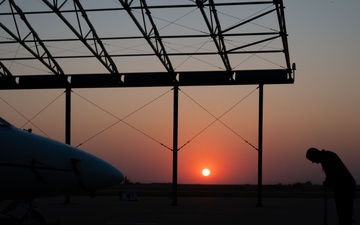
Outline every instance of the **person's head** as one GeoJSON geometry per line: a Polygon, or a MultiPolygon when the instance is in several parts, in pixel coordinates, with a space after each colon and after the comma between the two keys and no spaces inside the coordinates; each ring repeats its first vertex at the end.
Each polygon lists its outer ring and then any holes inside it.
{"type": "Polygon", "coordinates": [[[314,163],[320,163],[321,157],[320,153],[321,153],[318,149],[314,148],[310,148],[308,150],[307,149],[306,158],[310,161],[314,163]]]}

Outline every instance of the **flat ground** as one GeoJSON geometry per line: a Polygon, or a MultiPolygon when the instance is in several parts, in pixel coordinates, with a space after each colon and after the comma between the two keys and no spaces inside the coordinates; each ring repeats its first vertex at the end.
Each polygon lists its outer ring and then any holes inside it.
{"type": "MultiPolygon", "coordinates": [[[[175,225],[179,224],[193,225],[191,224],[222,225],[238,224],[247,225],[280,225],[284,224],[299,225],[324,225],[324,200],[321,196],[279,197],[263,197],[263,207],[257,207],[257,198],[252,196],[248,197],[218,197],[210,196],[196,197],[192,196],[182,197],[178,197],[178,206],[172,206],[172,199],[165,196],[145,196],[139,197],[138,201],[121,201],[118,195],[103,195],[93,198],[86,196],[71,196],[71,204],[64,204],[64,197],[45,198],[36,200],[37,210],[43,214],[49,224],[72,225],[86,224],[87,225],[159,225],[164,224],[175,225]]],[[[337,216],[335,211],[335,207],[332,197],[328,201],[327,218],[328,220],[327,225],[333,225],[337,224],[337,216]]],[[[356,197],[354,208],[354,218],[360,225],[360,199],[356,197]]]]}
{"type": "MultiPolygon", "coordinates": [[[[63,204],[63,198],[52,198],[42,199],[37,201],[38,211],[42,213],[49,224],[72,225],[86,224],[87,225],[156,225],[167,224],[172,225],[181,224],[185,224],[189,225],[194,224],[220,225],[233,224],[256,225],[279,225],[283,224],[302,225],[308,225],[312,224],[323,225],[324,213],[324,203],[322,198],[267,198],[263,199],[263,207],[256,207],[257,202],[256,198],[203,197],[183,197],[178,199],[178,206],[171,206],[171,199],[164,197],[143,197],[136,201],[119,201],[118,197],[110,196],[105,196],[93,198],[84,196],[80,197],[71,197],[71,204],[63,204]]],[[[328,225],[335,225],[337,220],[333,200],[330,198],[328,206],[328,225]]],[[[356,198],[354,212],[354,218],[359,222],[360,201],[356,198]]]]}

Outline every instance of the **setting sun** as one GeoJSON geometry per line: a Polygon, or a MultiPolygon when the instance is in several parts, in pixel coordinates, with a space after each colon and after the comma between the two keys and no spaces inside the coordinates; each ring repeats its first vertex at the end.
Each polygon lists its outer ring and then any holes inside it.
{"type": "Polygon", "coordinates": [[[205,176],[209,176],[210,174],[210,170],[206,168],[202,170],[202,175],[205,176]]]}

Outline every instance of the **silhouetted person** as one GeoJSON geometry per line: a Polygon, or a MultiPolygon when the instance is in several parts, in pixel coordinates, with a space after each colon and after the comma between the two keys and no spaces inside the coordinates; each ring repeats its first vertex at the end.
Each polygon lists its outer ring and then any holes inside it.
{"type": "Polygon", "coordinates": [[[307,159],[314,163],[321,163],[323,170],[326,174],[326,178],[324,182],[325,187],[333,187],[334,199],[336,204],[336,208],[339,220],[339,225],[351,225],[352,223],[353,204],[356,186],[355,180],[344,164],[338,156],[338,155],[331,151],[319,150],[315,148],[309,148],[306,154],[307,159]]]}

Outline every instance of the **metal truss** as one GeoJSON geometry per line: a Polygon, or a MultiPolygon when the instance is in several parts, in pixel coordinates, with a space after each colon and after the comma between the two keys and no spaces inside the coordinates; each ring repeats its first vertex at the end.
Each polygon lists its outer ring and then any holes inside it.
{"type": "MultiPolygon", "coordinates": [[[[276,6],[276,10],[279,23],[280,33],[282,40],[283,45],[284,47],[285,59],[287,67],[290,68],[290,64],[291,64],[290,60],[289,47],[287,39],[287,33],[286,28],[285,15],[283,1],[281,0],[276,0],[274,2],[276,6]]],[[[296,69],[295,68],[291,68],[294,69],[296,69]]],[[[295,67],[295,65],[293,66],[295,67]]]]}
{"type": "Polygon", "coordinates": [[[139,22],[133,13],[131,5],[133,1],[123,0],[118,0],[122,5],[136,25],[141,32],[143,36],[148,43],[167,71],[172,73],[174,70],[170,60],[163,43],[156,25],[153,19],[149,8],[145,0],[140,0],[140,5],[142,12],[142,17],[143,23],[139,22]],[[150,25],[149,29],[147,26],[147,21],[150,25]]]}
{"type": "Polygon", "coordinates": [[[19,29],[17,17],[13,16],[16,29],[16,34],[9,29],[2,23],[0,21],[0,27],[2,27],[9,35],[26,49],[37,59],[49,69],[53,73],[56,75],[62,75],[64,74],[62,69],[45,45],[36,32],[33,28],[29,21],[27,20],[26,16],[20,8],[20,7],[15,4],[14,0],[9,0],[10,7],[13,14],[15,15],[15,11],[20,17],[30,31],[27,35],[23,36],[22,37],[21,32],[19,29]],[[33,37],[32,42],[35,46],[35,51],[29,46],[27,44],[27,38],[33,37]]]}
{"type": "Polygon", "coordinates": [[[209,9],[210,13],[210,20],[205,13],[204,4],[207,0],[196,0],[196,3],[199,8],[207,26],[209,30],[211,38],[212,38],[216,46],[216,48],[219,54],[226,69],[226,71],[230,71],[232,70],[228,56],[226,49],[226,46],[224,40],[224,36],[222,35],[222,31],[220,23],[214,1],[213,0],[209,0],[209,5],[210,5],[209,9]]]}
{"type": "Polygon", "coordinates": [[[219,2],[215,0],[198,0],[174,3],[140,0],[122,0],[111,2],[112,6],[101,7],[103,5],[77,0],[48,0],[36,1],[42,8],[40,9],[29,7],[30,1],[14,3],[17,0],[2,0],[0,5],[9,4],[9,10],[0,10],[0,31],[4,30],[8,36],[0,35],[0,51],[7,53],[9,48],[22,45],[21,54],[0,54],[0,89],[61,88],[65,87],[87,88],[102,87],[173,86],[175,80],[178,85],[231,85],[254,84],[294,83],[294,74],[291,65],[286,27],[283,0],[259,1],[260,0],[219,2]],[[31,19],[37,16],[45,16],[61,22],[74,35],[68,35],[68,31],[55,39],[31,19]],[[21,74],[8,64],[38,61],[49,70],[44,74],[32,72],[21,74]],[[247,59],[264,59],[268,56],[273,56],[282,61],[274,63],[274,67],[249,68],[237,69],[247,59]],[[79,72],[73,72],[66,63],[79,60],[86,61],[87,65],[92,65],[92,60],[98,61],[107,72],[96,72],[87,70],[85,65],[79,72]],[[108,21],[99,28],[99,17],[109,15],[121,17],[121,21],[108,21]],[[142,66],[149,59],[159,63],[157,69],[146,72],[142,66]],[[259,10],[243,18],[240,12],[244,7],[255,8],[259,7],[259,10]],[[162,17],[161,13],[170,14],[183,12],[185,26],[179,22],[183,17],[162,17]],[[189,61],[196,66],[200,64],[209,67],[193,69],[190,65],[179,71],[179,66],[189,61]],[[85,47],[86,52],[67,50],[73,47],[85,47]],[[196,20],[186,21],[186,15],[191,13],[196,20]],[[273,20],[271,28],[260,24],[273,20]],[[135,60],[135,66],[131,68],[127,60],[135,60]],[[171,27],[174,32],[168,32],[164,27],[171,27]],[[111,32],[102,33],[105,26],[111,32]],[[58,46],[66,50],[59,52],[58,46]],[[61,74],[63,78],[54,77],[61,74]],[[121,27],[122,22],[127,26],[121,27]],[[231,22],[225,21],[228,17],[231,22]],[[276,47],[270,45],[276,43],[276,47]]]}
{"type": "Polygon", "coordinates": [[[43,0],[44,3],[52,9],[54,13],[56,13],[67,26],[71,29],[78,39],[82,41],[83,43],[91,52],[106,68],[111,74],[119,74],[118,70],[115,64],[112,59],[109,55],[97,33],[89,19],[86,12],[82,6],[79,0],[73,0],[74,6],[74,11],[76,14],[77,23],[79,27],[79,31],[75,29],[67,19],[63,16],[61,12],[61,7],[69,0],[65,0],[59,7],[57,0],[53,0],[52,4],[48,0],[43,0]],[[89,29],[87,32],[83,31],[85,28],[80,21],[82,17],[85,21],[89,29]],[[89,36],[92,41],[94,48],[88,42],[89,36]],[[78,14],[81,13],[81,16],[78,14]]]}
{"type": "Polygon", "coordinates": [[[11,72],[7,69],[5,65],[0,61],[0,77],[3,76],[12,76],[11,72]]]}

